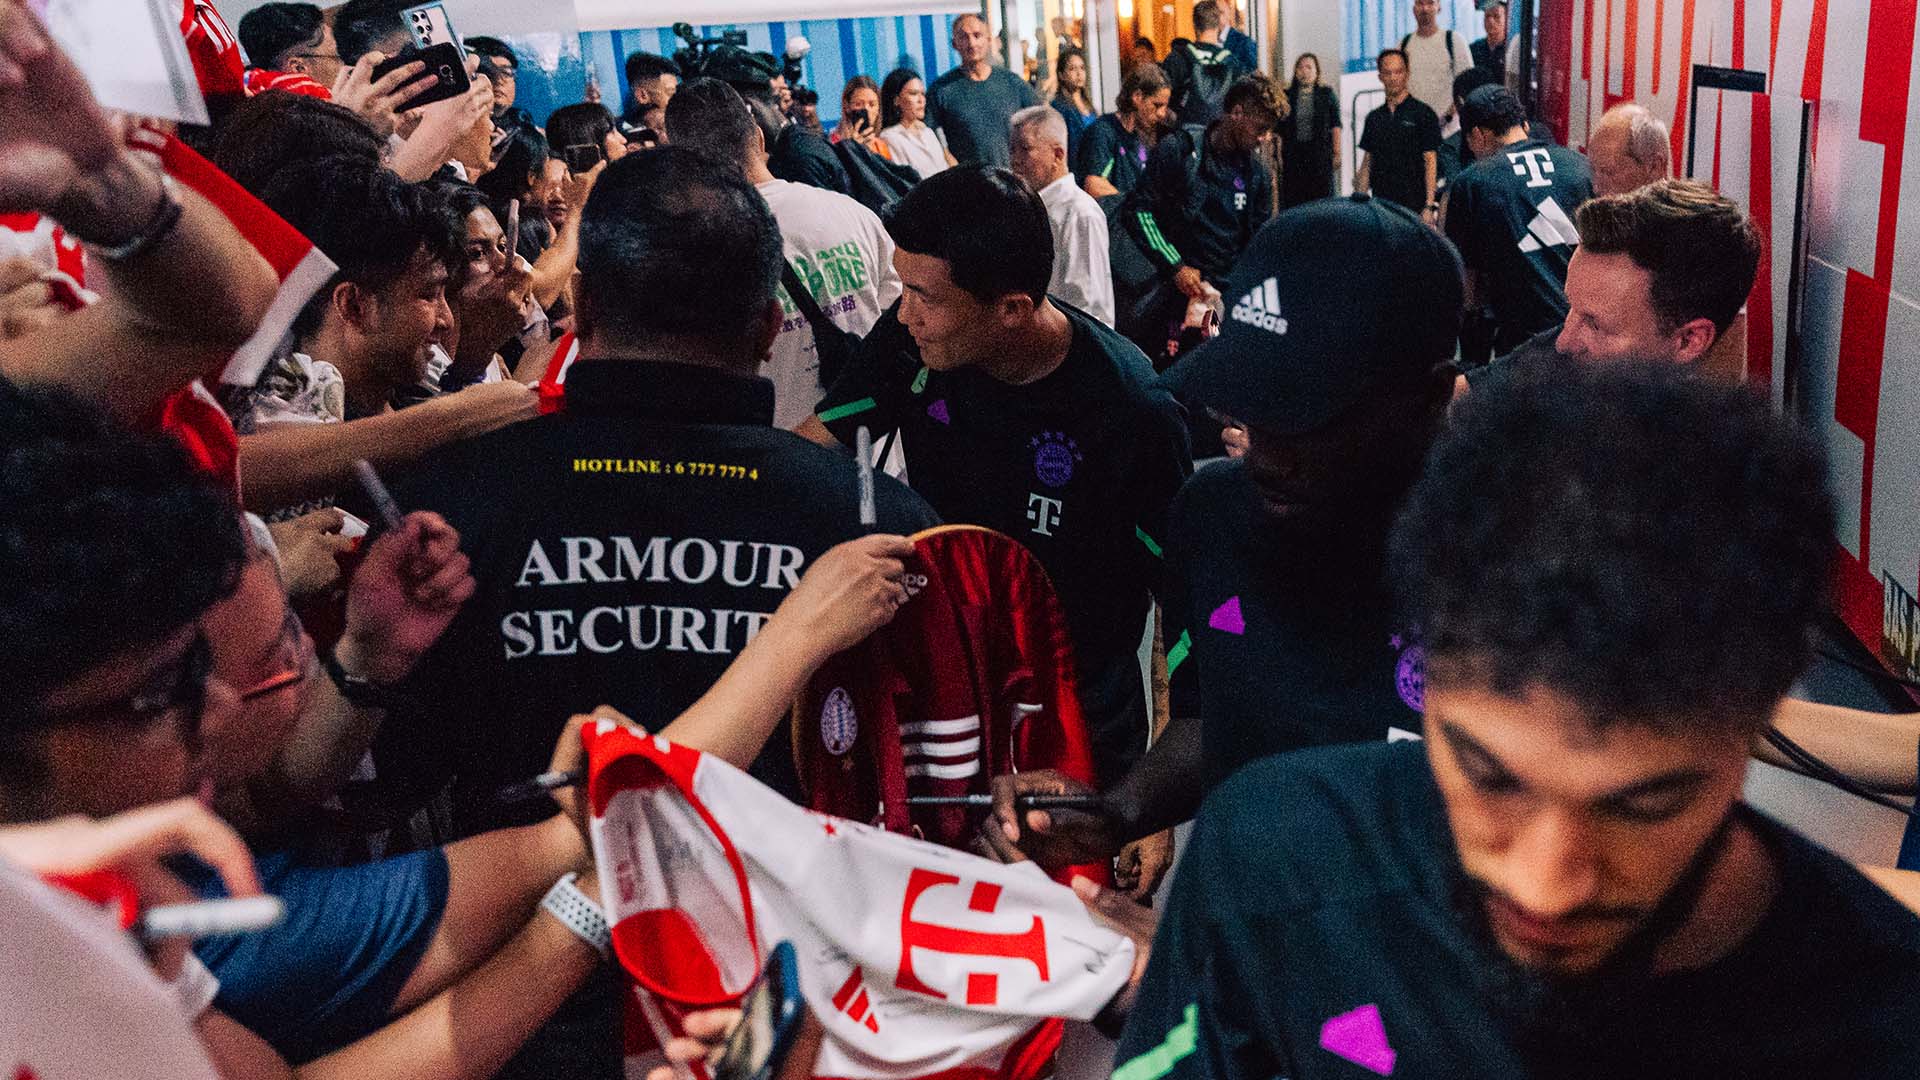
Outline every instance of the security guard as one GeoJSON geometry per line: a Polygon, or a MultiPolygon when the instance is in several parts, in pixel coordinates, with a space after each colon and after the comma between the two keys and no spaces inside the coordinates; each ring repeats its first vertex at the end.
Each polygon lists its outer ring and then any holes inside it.
{"type": "MultiPolygon", "coordinates": [[[[771,615],[808,565],[828,548],[862,533],[856,467],[848,458],[771,427],[774,387],[755,375],[782,323],[775,291],[781,256],[780,233],[763,199],[736,171],[719,169],[686,149],[669,147],[614,163],[598,182],[582,219],[578,307],[580,358],[567,373],[566,410],[459,445],[429,459],[397,488],[402,505],[439,510],[466,537],[479,590],[408,688],[443,721],[389,731],[377,759],[383,772],[438,761],[456,771],[455,826],[462,832],[511,820],[490,795],[502,784],[541,771],[564,716],[606,702],[649,728],[661,727],[701,696],[771,615]]],[[[876,477],[877,528],[904,535],[937,522],[925,501],[884,475],[876,477]]],[[[754,771],[790,797],[798,794],[786,739],[775,738],[754,771]]]]}

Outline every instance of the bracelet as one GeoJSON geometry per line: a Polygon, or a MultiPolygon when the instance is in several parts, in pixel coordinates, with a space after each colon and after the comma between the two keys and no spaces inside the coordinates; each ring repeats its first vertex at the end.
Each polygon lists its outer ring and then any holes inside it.
{"type": "Polygon", "coordinates": [[[569,871],[556,881],[541,901],[540,907],[606,958],[611,956],[611,938],[609,924],[600,906],[580,889],[576,883],[579,874],[569,871]]]}
{"type": "Polygon", "coordinates": [[[177,186],[171,175],[161,172],[159,176],[161,191],[160,203],[150,221],[131,238],[119,244],[112,245],[92,240],[86,241],[100,257],[110,261],[120,262],[132,259],[147,252],[170,234],[183,217],[183,205],[176,196],[177,186]]]}

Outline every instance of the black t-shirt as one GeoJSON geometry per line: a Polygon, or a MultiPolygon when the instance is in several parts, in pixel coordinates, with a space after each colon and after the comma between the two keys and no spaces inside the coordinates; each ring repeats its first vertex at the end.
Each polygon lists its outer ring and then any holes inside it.
{"type": "Polygon", "coordinates": [[[1460,888],[1462,872],[1422,743],[1329,748],[1269,759],[1241,771],[1208,798],[1183,856],[1139,996],[1118,1050],[1115,1080],[1503,1077],[1582,1078],[1907,1078],[1920,1073],[1920,919],[1838,858],[1750,809],[1737,812],[1765,843],[1779,870],[1780,892],[1759,925],[1732,953],[1703,969],[1651,978],[1601,1000],[1551,989],[1519,973],[1473,924],[1460,888]],[[1568,1031],[1542,1022],[1548,1016],[1579,1019],[1568,1031]]]}
{"type": "Polygon", "coordinates": [[[1150,149],[1139,134],[1127,131],[1116,114],[1105,114],[1090,124],[1082,135],[1075,163],[1075,176],[1082,180],[1089,176],[1098,176],[1108,180],[1122,196],[1133,190],[1145,169],[1150,149]]]}
{"type": "Polygon", "coordinates": [[[1376,196],[1393,200],[1418,212],[1424,210],[1427,202],[1423,153],[1438,151],[1441,141],[1441,125],[1433,109],[1411,95],[1398,108],[1383,104],[1368,115],[1363,132],[1360,148],[1371,155],[1370,190],[1376,196]]]}
{"type": "Polygon", "coordinates": [[[1563,325],[1555,325],[1529,339],[1508,353],[1497,356],[1487,364],[1467,369],[1464,373],[1470,387],[1480,387],[1510,371],[1517,370],[1523,365],[1536,362],[1552,362],[1566,359],[1557,351],[1556,342],[1563,329],[1563,325]]]}
{"type": "Polygon", "coordinates": [[[1395,620],[1378,559],[1359,558],[1341,565],[1287,551],[1261,530],[1259,500],[1242,463],[1228,460],[1203,467],[1184,485],[1171,507],[1166,552],[1168,586],[1163,605],[1163,632],[1168,648],[1171,716],[1200,719],[1207,784],[1215,784],[1254,759],[1311,746],[1387,739],[1393,729],[1419,732],[1423,672],[1420,651],[1395,620]]]}
{"type": "MultiPolygon", "coordinates": [[[[437,763],[458,773],[457,809],[466,828],[496,824],[488,797],[498,786],[542,771],[566,717],[605,702],[652,731],[665,726],[709,689],[815,559],[831,546],[859,536],[857,479],[852,459],[772,427],[772,384],[690,365],[581,360],[569,372],[566,410],[449,447],[427,458],[394,488],[402,507],[439,511],[460,534],[480,588],[411,680],[410,690],[435,709],[439,722],[387,727],[378,759],[383,774],[437,763]]],[[[876,490],[880,529],[905,534],[938,523],[925,501],[888,477],[878,476],[876,490]]],[[[776,731],[754,772],[790,796],[799,794],[787,739],[776,731]]]]}
{"type": "Polygon", "coordinates": [[[1272,208],[1271,180],[1266,168],[1249,154],[1220,153],[1211,143],[1206,129],[1183,128],[1160,140],[1149,156],[1146,172],[1121,217],[1163,273],[1169,276],[1182,265],[1193,266],[1217,287],[1224,288],[1233,267],[1261,227],[1270,219],[1272,208]]]}
{"type": "Polygon", "coordinates": [[[1158,383],[1145,356],[1133,345],[1083,312],[1061,305],[1073,327],[1068,356],[1054,372],[1024,387],[1002,383],[974,367],[942,372],[923,367],[913,342],[890,311],[868,337],[857,358],[821,401],[817,414],[844,444],[853,445],[858,426],[868,426],[876,442],[898,427],[910,482],[948,523],[990,527],[1027,545],[1045,568],[1064,609],[1075,645],[1080,693],[1100,778],[1111,784],[1144,752],[1148,716],[1138,651],[1153,595],[1162,591],[1167,506],[1191,471],[1184,412],[1158,383]]]}
{"type": "Polygon", "coordinates": [[[1459,250],[1466,267],[1477,275],[1480,292],[1496,321],[1495,351],[1505,353],[1565,318],[1568,308],[1563,287],[1570,257],[1579,240],[1573,218],[1579,207],[1593,197],[1591,172],[1584,156],[1547,141],[1530,139],[1504,148],[1466,167],[1451,183],[1446,216],[1446,233],[1459,250]]]}

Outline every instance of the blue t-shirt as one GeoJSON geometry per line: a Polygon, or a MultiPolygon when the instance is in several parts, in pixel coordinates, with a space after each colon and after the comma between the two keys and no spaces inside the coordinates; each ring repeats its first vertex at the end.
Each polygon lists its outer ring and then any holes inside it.
{"type": "Polygon", "coordinates": [[[943,130],[955,159],[962,163],[980,163],[1004,167],[1010,164],[1009,120],[1017,110],[1044,103],[1029,84],[1005,69],[993,68],[985,80],[974,81],[963,68],[954,68],[935,80],[928,92],[928,123],[943,130]]]}

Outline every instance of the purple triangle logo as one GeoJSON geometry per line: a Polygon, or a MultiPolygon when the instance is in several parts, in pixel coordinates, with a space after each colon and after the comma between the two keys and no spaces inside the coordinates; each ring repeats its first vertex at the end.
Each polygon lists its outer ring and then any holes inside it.
{"type": "Polygon", "coordinates": [[[1209,618],[1209,624],[1212,628],[1236,635],[1244,635],[1246,628],[1240,597],[1234,596],[1216,609],[1209,618]]]}
{"type": "Polygon", "coordinates": [[[951,419],[947,404],[943,398],[928,405],[927,412],[929,416],[944,425],[950,425],[951,419]]]}
{"type": "Polygon", "coordinates": [[[1320,1046],[1330,1053],[1382,1076],[1391,1076],[1397,1055],[1388,1042],[1378,1005],[1368,1004],[1325,1021],[1320,1034],[1320,1046]]]}

